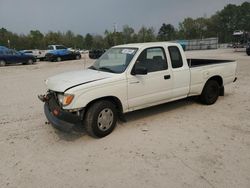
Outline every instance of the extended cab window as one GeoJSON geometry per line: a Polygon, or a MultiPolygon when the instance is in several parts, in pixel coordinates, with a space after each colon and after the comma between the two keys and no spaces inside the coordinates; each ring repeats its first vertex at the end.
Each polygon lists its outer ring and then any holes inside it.
{"type": "Polygon", "coordinates": [[[175,46],[172,46],[168,47],[168,48],[171,60],[172,68],[179,68],[183,66],[183,63],[181,54],[178,47],[175,46]]]}
{"type": "Polygon", "coordinates": [[[163,48],[159,47],[155,47],[153,48],[149,48],[144,50],[139,56],[136,62],[135,66],[142,66],[146,68],[148,72],[153,72],[158,71],[165,70],[169,67],[167,67],[167,63],[165,53],[163,48]]]}

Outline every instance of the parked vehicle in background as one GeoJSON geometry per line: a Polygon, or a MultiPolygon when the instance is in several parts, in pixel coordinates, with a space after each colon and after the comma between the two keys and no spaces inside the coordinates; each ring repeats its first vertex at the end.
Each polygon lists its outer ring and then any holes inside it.
{"type": "Polygon", "coordinates": [[[250,39],[250,32],[238,30],[234,31],[234,32],[232,36],[233,36],[233,47],[236,48],[244,48],[246,47],[248,42],[250,39]]]}
{"type": "Polygon", "coordinates": [[[115,127],[118,117],[124,118],[122,113],[125,113],[152,106],[192,96],[199,96],[202,103],[208,105],[212,105],[217,101],[218,97],[224,95],[224,85],[231,83],[236,81],[236,72],[237,62],[229,60],[203,59],[187,59],[181,45],[176,43],[160,42],[156,43],[150,43],[128,44],[113,47],[106,52],[90,67],[86,70],[80,70],[72,72],[64,73],[52,77],[46,80],[47,90],[47,94],[39,96],[39,99],[45,102],[44,107],[46,117],[54,127],[65,131],[69,131],[76,125],[83,125],[89,135],[96,137],[103,137],[111,133],[115,127]]]}
{"type": "Polygon", "coordinates": [[[89,58],[92,59],[99,59],[97,58],[101,57],[101,55],[105,53],[105,50],[103,49],[92,49],[94,50],[90,50],[89,53],[89,58]]]}
{"type": "Polygon", "coordinates": [[[32,63],[36,62],[36,58],[32,55],[28,55],[17,51],[12,49],[7,48],[2,46],[0,46],[0,66],[4,66],[8,64],[15,64],[19,63],[26,64],[34,64],[32,63]]]}
{"type": "Polygon", "coordinates": [[[28,55],[32,55],[38,60],[44,60],[45,58],[46,51],[45,50],[41,50],[35,49],[33,50],[21,50],[20,52],[28,55]]]}
{"type": "Polygon", "coordinates": [[[67,60],[80,59],[81,57],[81,55],[79,51],[71,50],[62,45],[49,45],[48,48],[48,50],[45,56],[45,59],[48,61],[58,61],[58,62],[63,60],[67,60]]]}
{"type": "Polygon", "coordinates": [[[246,48],[246,52],[249,57],[250,54],[250,42],[249,42],[246,48]]]}
{"type": "Polygon", "coordinates": [[[88,50],[83,49],[79,51],[81,54],[89,54],[89,50],[88,50]]]}
{"type": "Polygon", "coordinates": [[[81,49],[83,50],[79,50],[79,51],[81,54],[82,58],[87,59],[89,58],[89,50],[81,49]]]}

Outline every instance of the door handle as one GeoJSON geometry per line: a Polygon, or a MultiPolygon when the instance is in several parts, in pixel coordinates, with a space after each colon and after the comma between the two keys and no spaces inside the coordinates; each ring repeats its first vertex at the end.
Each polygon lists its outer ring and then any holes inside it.
{"type": "Polygon", "coordinates": [[[165,81],[166,79],[170,79],[172,77],[169,75],[165,75],[164,77],[165,81]]]}
{"type": "Polygon", "coordinates": [[[141,82],[139,81],[134,81],[130,82],[130,84],[137,84],[141,82]]]}

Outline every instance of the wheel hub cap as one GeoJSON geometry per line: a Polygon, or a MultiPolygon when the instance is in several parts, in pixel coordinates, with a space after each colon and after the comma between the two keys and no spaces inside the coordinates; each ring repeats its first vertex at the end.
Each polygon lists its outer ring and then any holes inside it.
{"type": "Polygon", "coordinates": [[[101,131],[105,131],[110,128],[113,122],[113,118],[114,119],[112,110],[108,108],[103,109],[99,114],[98,117],[98,122],[97,120],[98,127],[101,131]]]}

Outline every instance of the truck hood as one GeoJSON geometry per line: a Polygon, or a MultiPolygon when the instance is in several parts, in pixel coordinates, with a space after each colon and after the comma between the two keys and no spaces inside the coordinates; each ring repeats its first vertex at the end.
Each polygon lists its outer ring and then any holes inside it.
{"type": "Polygon", "coordinates": [[[111,73],[99,71],[89,69],[85,69],[87,70],[74,71],[63,73],[57,75],[49,78],[46,81],[47,89],[59,92],[64,92],[69,89],[77,86],[93,82],[100,80],[105,79],[112,77],[113,74],[111,73]]]}

